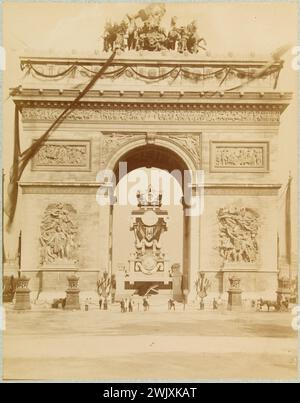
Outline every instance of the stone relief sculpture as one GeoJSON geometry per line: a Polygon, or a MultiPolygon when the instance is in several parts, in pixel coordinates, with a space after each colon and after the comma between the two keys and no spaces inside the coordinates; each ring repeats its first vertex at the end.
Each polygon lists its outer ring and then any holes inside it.
{"type": "Polygon", "coordinates": [[[263,147],[216,147],[215,163],[215,167],[219,168],[228,167],[252,167],[259,168],[263,167],[263,147]]]}
{"type": "Polygon", "coordinates": [[[256,261],[258,252],[257,236],[259,228],[258,215],[255,211],[249,208],[220,208],[217,213],[219,224],[219,252],[225,263],[226,262],[238,262],[253,263],[256,261]]]}
{"type": "Polygon", "coordinates": [[[84,145],[78,145],[56,144],[44,144],[40,149],[35,158],[35,166],[51,166],[55,165],[62,166],[86,166],[88,162],[87,160],[88,158],[87,147],[84,145]]]}
{"type": "Polygon", "coordinates": [[[190,53],[197,53],[201,49],[205,50],[206,43],[205,39],[199,36],[197,24],[195,20],[190,23],[186,26],[177,26],[177,17],[171,18],[171,25],[168,33],[161,23],[162,18],[165,14],[166,10],[164,3],[148,4],[144,9],[140,9],[135,15],[128,15],[119,23],[106,22],[103,38],[103,50],[106,52],[118,49],[124,51],[125,49],[138,51],[143,50],[151,51],[172,50],[181,53],[187,52],[190,53]]]}
{"type": "Polygon", "coordinates": [[[41,234],[40,238],[41,252],[41,265],[50,264],[74,264],[78,262],[78,249],[79,245],[78,238],[78,226],[76,218],[76,211],[70,204],[60,203],[53,203],[46,208],[41,225],[41,234]]]}
{"type": "Polygon", "coordinates": [[[201,155],[200,140],[199,134],[195,134],[197,135],[171,135],[168,137],[177,143],[182,147],[188,151],[191,155],[196,163],[199,163],[201,159],[201,155]]]}

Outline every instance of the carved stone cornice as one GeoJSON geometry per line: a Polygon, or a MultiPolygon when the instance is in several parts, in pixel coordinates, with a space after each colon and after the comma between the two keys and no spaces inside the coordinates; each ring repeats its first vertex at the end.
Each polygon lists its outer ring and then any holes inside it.
{"type": "MultiPolygon", "coordinates": [[[[222,90],[208,91],[200,91],[196,85],[193,90],[182,85],[180,90],[168,88],[162,91],[152,87],[151,90],[135,90],[119,87],[115,90],[112,84],[109,88],[104,86],[103,89],[95,89],[88,91],[83,100],[78,103],[78,107],[103,107],[103,104],[110,106],[117,102],[121,104],[133,104],[137,102],[141,105],[148,104],[173,104],[175,99],[177,104],[184,105],[195,104],[204,107],[216,105],[221,105],[225,108],[232,103],[238,105],[245,107],[268,105],[270,109],[274,105],[279,105],[281,112],[285,109],[292,98],[292,93],[287,92],[236,91],[222,92],[222,90]]],[[[48,107],[67,106],[80,94],[80,90],[64,88],[43,88],[43,85],[36,88],[24,88],[20,86],[16,88],[11,88],[10,93],[14,101],[20,108],[25,107],[48,107]]]]}
{"type": "MultiPolygon", "coordinates": [[[[96,121],[108,123],[112,122],[128,122],[139,123],[150,122],[159,123],[168,122],[195,124],[237,123],[270,124],[279,124],[283,105],[275,105],[255,104],[251,105],[235,104],[193,104],[163,103],[137,103],[110,103],[88,104],[81,104],[67,116],[66,121],[72,121],[76,122],[85,121],[96,121]]],[[[64,106],[68,106],[64,102],[44,103],[33,101],[22,106],[22,113],[23,121],[53,121],[59,116],[64,106]]]]}
{"type": "MultiPolygon", "coordinates": [[[[242,57],[237,58],[234,54],[213,54],[205,53],[181,55],[176,52],[168,51],[162,51],[158,53],[144,51],[138,52],[134,51],[132,52],[126,52],[118,54],[118,57],[113,61],[112,66],[118,66],[127,63],[132,65],[153,66],[171,66],[179,64],[189,67],[218,67],[228,65],[235,67],[250,67],[248,68],[262,67],[269,62],[269,54],[254,55],[246,54],[242,57]]],[[[36,66],[69,66],[75,64],[80,65],[101,67],[107,60],[107,53],[98,50],[93,53],[89,52],[84,55],[79,53],[74,56],[74,51],[70,52],[66,51],[65,56],[59,55],[49,55],[49,51],[37,50],[37,55],[33,49],[30,54],[20,56],[20,64],[22,69],[29,63],[36,66]]],[[[280,61],[277,61],[276,65],[280,65],[280,61]]]]}
{"type": "MultiPolygon", "coordinates": [[[[98,189],[102,186],[100,183],[92,182],[82,182],[78,183],[66,182],[24,182],[20,184],[23,194],[90,194],[95,195],[98,189]]],[[[276,196],[281,186],[280,184],[231,184],[221,183],[223,184],[206,183],[204,186],[204,195],[238,195],[261,196],[276,196]]]]}
{"type": "Polygon", "coordinates": [[[102,185],[99,183],[82,183],[76,182],[78,183],[64,182],[66,183],[60,182],[24,182],[20,184],[23,194],[91,194],[95,195],[97,191],[102,185]]]}

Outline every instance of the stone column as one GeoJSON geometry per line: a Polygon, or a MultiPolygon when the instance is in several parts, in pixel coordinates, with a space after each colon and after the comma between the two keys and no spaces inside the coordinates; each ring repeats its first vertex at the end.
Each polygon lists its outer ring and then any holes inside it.
{"type": "Polygon", "coordinates": [[[227,309],[230,310],[241,309],[242,305],[242,301],[241,294],[242,296],[242,291],[240,288],[240,278],[235,275],[229,278],[230,286],[230,287],[228,291],[228,304],[227,309]]]}
{"type": "Polygon", "coordinates": [[[16,294],[16,302],[14,308],[16,310],[29,310],[31,309],[30,296],[30,289],[28,288],[28,284],[30,280],[30,278],[29,278],[24,275],[23,275],[18,279],[17,283],[16,294]]]}
{"type": "Polygon", "coordinates": [[[68,276],[68,288],[66,291],[66,301],[65,308],[63,309],[70,310],[80,310],[79,296],[80,290],[78,286],[79,278],[74,274],[70,276],[68,276]]]}
{"type": "Polygon", "coordinates": [[[180,270],[180,266],[177,262],[176,264],[173,264],[171,268],[172,276],[172,289],[173,299],[178,302],[182,302],[183,301],[182,282],[182,273],[180,270]]]}

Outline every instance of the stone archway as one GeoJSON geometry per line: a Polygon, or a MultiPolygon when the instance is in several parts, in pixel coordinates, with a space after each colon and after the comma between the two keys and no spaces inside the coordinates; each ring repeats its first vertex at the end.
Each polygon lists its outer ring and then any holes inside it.
{"type": "MultiPolygon", "coordinates": [[[[126,144],[117,151],[108,162],[106,169],[113,170],[118,182],[122,177],[119,171],[119,162],[127,163],[127,173],[140,168],[156,168],[170,172],[176,171],[181,173],[183,179],[185,171],[195,172],[196,167],[189,153],[185,153],[184,149],[179,147],[175,142],[163,140],[157,140],[153,143],[146,142],[142,138],[135,141],[131,141],[126,144]]],[[[198,270],[198,267],[192,267],[191,260],[192,256],[191,249],[192,228],[191,223],[191,218],[186,213],[186,207],[183,202],[182,208],[183,220],[182,242],[181,246],[183,251],[182,267],[183,279],[183,285],[185,289],[191,290],[193,282],[192,270],[198,270]]],[[[112,205],[110,209],[109,226],[109,261],[108,266],[112,271],[113,247],[113,224],[114,208],[112,205]]],[[[194,232],[194,236],[198,236],[199,231],[194,232]]],[[[198,255],[197,251],[193,251],[193,255],[198,255]]],[[[172,263],[178,263],[173,260],[172,263]]],[[[196,244],[200,242],[196,241],[196,244]]]]}

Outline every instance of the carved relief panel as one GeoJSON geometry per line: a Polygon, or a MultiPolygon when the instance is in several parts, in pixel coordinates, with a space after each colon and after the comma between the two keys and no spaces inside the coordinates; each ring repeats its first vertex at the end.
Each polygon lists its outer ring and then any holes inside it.
{"type": "Polygon", "coordinates": [[[73,266],[78,263],[78,250],[79,246],[78,233],[77,213],[71,204],[63,203],[51,203],[45,210],[40,229],[41,233],[40,238],[40,263],[44,266],[46,265],[73,266]]]}
{"type": "Polygon", "coordinates": [[[224,142],[220,142],[212,141],[210,144],[210,172],[268,172],[269,168],[269,142],[234,142],[230,141],[224,142]]]}
{"type": "Polygon", "coordinates": [[[222,208],[217,211],[217,215],[219,226],[219,253],[225,263],[255,263],[257,260],[259,250],[257,238],[259,229],[259,214],[252,209],[248,208],[222,208]]]}
{"type": "Polygon", "coordinates": [[[47,171],[88,171],[90,170],[90,141],[88,140],[79,141],[67,140],[49,140],[42,145],[32,162],[32,170],[47,171]]]}

